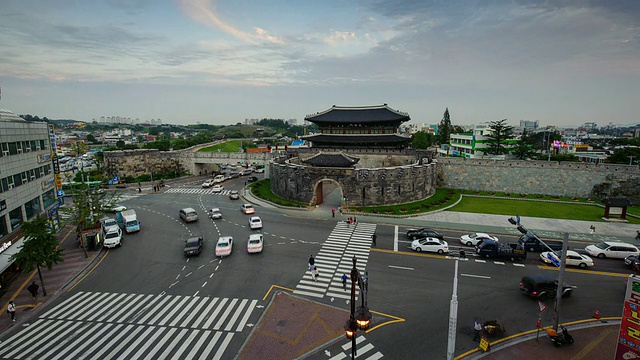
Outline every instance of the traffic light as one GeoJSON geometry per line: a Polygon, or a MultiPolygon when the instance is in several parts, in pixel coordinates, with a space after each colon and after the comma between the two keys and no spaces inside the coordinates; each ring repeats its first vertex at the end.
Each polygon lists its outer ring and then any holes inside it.
{"type": "Polygon", "coordinates": [[[524,226],[520,225],[518,225],[517,228],[517,230],[523,234],[527,234],[528,231],[527,230],[524,226]]]}

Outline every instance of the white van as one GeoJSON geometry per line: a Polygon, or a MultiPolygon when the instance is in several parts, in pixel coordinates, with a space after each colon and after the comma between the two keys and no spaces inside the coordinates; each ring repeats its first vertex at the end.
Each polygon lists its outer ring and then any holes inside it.
{"type": "Polygon", "coordinates": [[[191,208],[184,208],[179,211],[179,215],[182,220],[186,223],[198,221],[198,215],[195,209],[191,208]]]}
{"type": "Polygon", "coordinates": [[[225,176],[223,175],[217,175],[213,178],[213,182],[216,183],[220,183],[224,182],[225,178],[225,176]]]}

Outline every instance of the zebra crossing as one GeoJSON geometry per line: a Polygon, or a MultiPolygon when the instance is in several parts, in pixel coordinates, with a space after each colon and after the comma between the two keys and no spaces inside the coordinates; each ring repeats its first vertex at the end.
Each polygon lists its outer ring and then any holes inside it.
{"type": "Polygon", "coordinates": [[[224,189],[219,192],[215,192],[210,188],[199,188],[179,187],[175,187],[169,189],[164,192],[167,193],[176,193],[193,194],[197,194],[220,195],[228,195],[232,191],[224,189]]]}
{"type": "MultiPolygon", "coordinates": [[[[317,281],[313,279],[312,273],[308,270],[294,290],[294,294],[309,296],[320,298],[327,296],[334,298],[350,299],[350,281],[345,291],[342,284],[341,278],[343,274],[349,275],[353,266],[352,257],[357,256],[357,269],[364,274],[370,251],[371,235],[375,233],[376,224],[360,223],[350,225],[345,222],[338,222],[328,237],[315,259],[319,274],[317,281]]],[[[358,288],[355,293],[358,294],[358,288]]]]}
{"type": "MultiPolygon", "coordinates": [[[[364,336],[359,336],[356,338],[357,354],[357,358],[363,358],[367,360],[377,360],[383,357],[383,354],[380,352],[375,350],[374,346],[370,343],[365,343],[366,339],[364,336]]],[[[343,352],[341,352],[328,359],[330,360],[341,360],[350,357],[351,353],[352,346],[352,342],[349,341],[341,346],[343,352]]]]}
{"type": "Polygon", "coordinates": [[[98,292],[79,292],[42,315],[36,321],[4,341],[0,345],[0,358],[14,359],[25,358],[48,360],[63,359],[213,359],[230,358],[230,354],[223,356],[234,336],[254,325],[248,321],[259,319],[257,300],[231,298],[98,292]]]}

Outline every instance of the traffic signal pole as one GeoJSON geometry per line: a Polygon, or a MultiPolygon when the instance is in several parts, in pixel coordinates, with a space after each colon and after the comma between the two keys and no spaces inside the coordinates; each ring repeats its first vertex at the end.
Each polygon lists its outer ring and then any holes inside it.
{"type": "Polygon", "coordinates": [[[566,254],[568,247],[568,233],[565,232],[563,235],[563,242],[561,259],[560,268],[558,279],[558,283],[556,296],[555,311],[555,317],[553,329],[557,332],[558,328],[559,319],[560,313],[561,299],[563,291],[563,283],[564,275],[566,264],[566,254]]]}

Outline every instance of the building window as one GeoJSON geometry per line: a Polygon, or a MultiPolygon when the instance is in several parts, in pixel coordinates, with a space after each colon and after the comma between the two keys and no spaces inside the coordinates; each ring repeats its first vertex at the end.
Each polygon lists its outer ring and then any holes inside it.
{"type": "Polygon", "coordinates": [[[2,191],[4,192],[9,190],[8,185],[8,179],[6,178],[2,178],[1,181],[2,191]]]}
{"type": "Polygon", "coordinates": [[[36,142],[35,140],[31,140],[30,143],[30,147],[32,151],[37,151],[36,142]]]}
{"type": "Polygon", "coordinates": [[[6,222],[6,216],[1,216],[0,219],[0,239],[8,234],[8,228],[6,222]]]}
{"type": "Polygon", "coordinates": [[[10,212],[9,215],[10,219],[11,229],[13,231],[20,227],[20,226],[24,220],[22,216],[22,211],[21,207],[18,207],[10,212]]]}
{"type": "Polygon", "coordinates": [[[47,192],[42,194],[43,202],[45,208],[49,207],[51,205],[55,202],[54,189],[48,191],[47,192]]]}
{"type": "Polygon", "coordinates": [[[35,173],[36,179],[38,179],[42,176],[41,173],[41,167],[40,169],[39,167],[34,169],[35,173]]]}
{"type": "Polygon", "coordinates": [[[40,149],[42,150],[46,150],[47,149],[45,145],[45,140],[39,140],[40,145],[40,149]]]}
{"type": "Polygon", "coordinates": [[[9,150],[9,154],[11,155],[15,155],[19,152],[17,152],[17,147],[15,142],[12,142],[8,143],[9,150]]]}
{"type": "Polygon", "coordinates": [[[37,197],[32,200],[28,202],[25,204],[25,208],[26,218],[29,220],[38,215],[41,211],[39,197],[37,197]]]}

